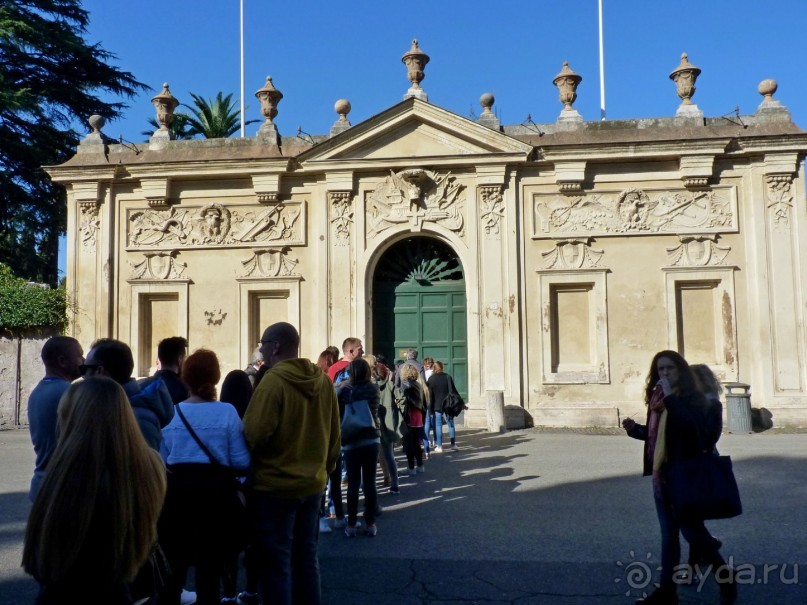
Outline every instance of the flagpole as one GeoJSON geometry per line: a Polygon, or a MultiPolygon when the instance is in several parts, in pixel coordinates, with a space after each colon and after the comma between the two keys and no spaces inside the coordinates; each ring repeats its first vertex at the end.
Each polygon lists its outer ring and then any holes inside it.
{"type": "Polygon", "coordinates": [[[240,79],[241,89],[240,93],[241,105],[240,113],[241,121],[241,138],[245,138],[245,94],[244,71],[244,0],[240,0],[240,79]]]}
{"type": "Polygon", "coordinates": [[[605,86],[604,63],[603,27],[603,0],[599,0],[599,56],[600,78],[600,88],[601,120],[606,120],[605,97],[605,86]]]}

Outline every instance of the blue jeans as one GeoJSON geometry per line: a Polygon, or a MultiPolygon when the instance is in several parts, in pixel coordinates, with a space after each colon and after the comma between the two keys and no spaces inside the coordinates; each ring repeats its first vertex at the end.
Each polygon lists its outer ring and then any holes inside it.
{"type": "MultiPolygon", "coordinates": [[[[429,433],[433,426],[435,437],[435,445],[442,447],[442,429],[443,415],[441,411],[436,411],[432,414],[428,414],[425,423],[425,431],[426,437],[424,441],[426,449],[428,450],[429,433]]],[[[449,429],[449,435],[452,445],[455,443],[455,426],[453,417],[445,416],[449,429]]]]}
{"type": "Polygon", "coordinates": [[[319,530],[319,512],[321,493],[299,498],[282,498],[255,491],[251,503],[253,530],[253,544],[260,558],[259,579],[261,601],[275,605],[309,604],[319,605],[321,601],[320,574],[317,553],[319,530]]]}
{"type": "Polygon", "coordinates": [[[702,555],[704,560],[716,570],[726,563],[717,550],[717,541],[707,530],[702,520],[680,522],[675,518],[665,486],[661,497],[655,496],[654,498],[661,531],[661,577],[660,584],[663,589],[675,591],[676,586],[675,579],[676,569],[680,563],[681,550],[679,536],[679,532],[683,535],[692,548],[696,548],[702,555]]]}

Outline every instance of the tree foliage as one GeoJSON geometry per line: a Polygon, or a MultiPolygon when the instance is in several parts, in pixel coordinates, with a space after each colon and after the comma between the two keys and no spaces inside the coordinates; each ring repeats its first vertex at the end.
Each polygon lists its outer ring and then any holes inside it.
{"type": "MultiPolygon", "coordinates": [[[[240,111],[237,107],[237,102],[232,100],[232,92],[225,97],[223,92],[219,91],[214,99],[206,99],[193,93],[189,93],[193,100],[194,106],[185,105],[190,110],[191,114],[187,116],[187,122],[189,126],[189,132],[194,135],[200,135],[206,138],[228,138],[240,129],[240,111]]],[[[245,123],[250,125],[258,120],[250,120],[245,123]]]]}
{"type": "Polygon", "coordinates": [[[121,71],[109,63],[116,58],[100,46],[85,41],[89,16],[78,0],[0,0],[0,261],[10,265],[16,273],[32,280],[54,284],[57,280],[58,238],[66,229],[66,206],[64,189],[51,182],[41,166],[62,163],[72,156],[79,141],[79,135],[74,129],[75,124],[86,124],[89,115],[98,114],[109,120],[116,118],[126,105],[102,101],[97,93],[105,92],[128,98],[146,87],[127,72],[121,71]]]}
{"type": "Polygon", "coordinates": [[[66,323],[67,299],[64,287],[54,289],[46,285],[30,283],[23,279],[16,277],[7,265],[0,263],[0,329],[14,331],[26,328],[51,327],[63,327],[66,323]]]}

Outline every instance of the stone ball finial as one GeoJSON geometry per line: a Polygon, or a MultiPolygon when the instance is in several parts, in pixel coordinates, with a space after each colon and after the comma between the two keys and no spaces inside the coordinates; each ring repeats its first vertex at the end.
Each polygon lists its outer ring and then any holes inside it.
{"type": "Polygon", "coordinates": [[[495,102],[495,98],[493,94],[485,92],[481,95],[479,100],[480,104],[484,109],[483,114],[492,114],[491,108],[495,102]]]}
{"type": "Polygon", "coordinates": [[[778,87],[778,83],[773,79],[765,79],[759,83],[758,88],[758,92],[766,98],[764,99],[772,99],[773,94],[777,91],[778,87]]]}
{"type": "Polygon", "coordinates": [[[101,129],[105,126],[106,122],[105,117],[96,114],[89,117],[88,122],[92,129],[94,133],[100,133],[101,129]]]}
{"type": "Polygon", "coordinates": [[[335,112],[340,116],[339,121],[347,121],[347,116],[352,108],[350,102],[346,99],[340,99],[335,102],[334,107],[335,112]]]}

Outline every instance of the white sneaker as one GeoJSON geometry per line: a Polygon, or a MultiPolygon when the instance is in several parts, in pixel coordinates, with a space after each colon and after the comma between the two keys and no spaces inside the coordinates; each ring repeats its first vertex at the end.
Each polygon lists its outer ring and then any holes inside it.
{"type": "Polygon", "coordinates": [[[457,452],[459,448],[457,448],[459,447],[455,444],[451,446],[451,451],[453,452],[457,452]]]}
{"type": "Polygon", "coordinates": [[[423,473],[425,472],[425,468],[422,464],[421,466],[418,466],[416,470],[417,473],[423,473]]]}
{"type": "Polygon", "coordinates": [[[197,598],[196,592],[186,591],[188,590],[183,589],[180,598],[180,605],[195,605],[197,598]]]}
{"type": "Polygon", "coordinates": [[[332,529],[329,524],[326,518],[322,517],[320,517],[319,522],[319,532],[322,533],[331,533],[332,529]]]}
{"type": "Polygon", "coordinates": [[[437,446],[434,448],[434,452],[437,453],[442,453],[443,451],[443,450],[442,446],[437,446]]]}

